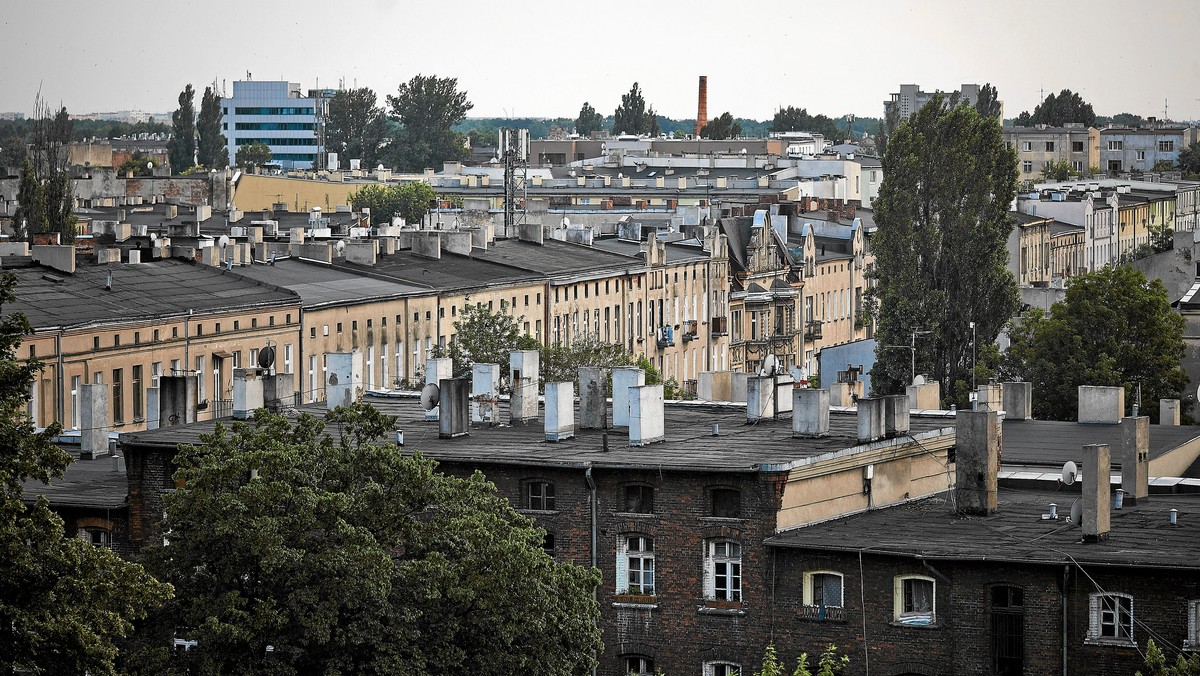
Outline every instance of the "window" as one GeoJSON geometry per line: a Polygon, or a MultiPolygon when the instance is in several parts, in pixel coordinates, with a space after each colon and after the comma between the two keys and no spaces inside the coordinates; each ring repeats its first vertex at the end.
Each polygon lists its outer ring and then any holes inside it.
{"type": "Polygon", "coordinates": [[[1119,140],[1110,140],[1108,143],[1108,151],[1119,151],[1123,150],[1123,141],[1119,140]]]}
{"type": "Polygon", "coordinates": [[[1139,161],[1144,161],[1145,159],[1145,151],[1143,150],[1140,150],[1136,151],[1136,159],[1139,161]]]}
{"type": "Polygon", "coordinates": [[[804,573],[803,602],[804,607],[803,612],[804,618],[822,620],[829,619],[842,619],[844,579],[840,573],[829,571],[813,571],[804,573]]]}
{"type": "Polygon", "coordinates": [[[111,547],[111,534],[109,530],[102,528],[88,527],[78,529],[77,533],[77,537],[91,544],[96,547],[102,547],[107,548],[111,547]]]}
{"type": "Polygon", "coordinates": [[[315,339],[316,337],[316,328],[315,326],[310,328],[310,338],[315,339]]]}
{"type": "Polygon", "coordinates": [[[70,393],[72,412],[72,429],[80,429],[80,398],[81,376],[72,376],[71,381],[71,389],[70,393]]]}
{"type": "Polygon", "coordinates": [[[722,518],[738,518],[740,515],[740,491],[736,489],[724,488],[716,488],[711,490],[711,516],[722,518]]]}
{"type": "Polygon", "coordinates": [[[143,379],[143,367],[140,365],[133,365],[131,373],[132,378],[133,410],[133,415],[136,422],[144,419],[144,392],[142,383],[143,379]]]}
{"type": "Polygon", "coordinates": [[[1108,160],[1108,172],[1118,172],[1122,171],[1122,162],[1119,160],[1108,160]]]}
{"type": "Polygon", "coordinates": [[[554,484],[543,481],[531,481],[526,484],[526,507],[531,510],[552,511],[555,509],[555,491],[554,484]]]}
{"type": "Polygon", "coordinates": [[[552,558],[554,557],[555,543],[555,534],[548,532],[544,536],[542,546],[543,550],[548,556],[552,558]]]}
{"type": "Polygon", "coordinates": [[[135,330],[134,335],[134,343],[136,344],[140,344],[140,332],[135,330]]]}
{"type": "Polygon", "coordinates": [[[704,676],[739,676],[742,672],[739,664],[728,662],[704,662],[704,676]]]}
{"type": "Polygon", "coordinates": [[[240,329],[240,320],[234,320],[233,323],[233,330],[236,331],[240,329]]]}
{"type": "Polygon", "coordinates": [[[1072,167],[1074,171],[1082,173],[1084,169],[1084,162],[1081,160],[1072,160],[1072,167]]]}
{"type": "Polygon", "coordinates": [[[1184,649],[1193,650],[1200,649],[1200,600],[1192,600],[1188,602],[1188,625],[1187,634],[1183,645],[1184,649]]]}
{"type": "Polygon", "coordinates": [[[1087,638],[1087,642],[1102,643],[1134,644],[1133,635],[1133,621],[1132,596],[1118,593],[1095,593],[1089,597],[1090,613],[1090,623],[1087,638]]]}
{"type": "Polygon", "coordinates": [[[1045,144],[1045,152],[1055,152],[1055,141],[1046,141],[1045,144]]]}
{"type": "Polygon", "coordinates": [[[1174,152],[1174,140],[1160,140],[1158,143],[1158,150],[1161,152],[1174,152]]]}
{"type": "Polygon", "coordinates": [[[627,675],[640,676],[652,676],[655,672],[654,663],[652,659],[644,656],[630,656],[628,655],[621,658],[624,666],[623,676],[627,675]]]}
{"type": "Polygon", "coordinates": [[[1072,141],[1072,152],[1084,152],[1085,149],[1084,142],[1080,141],[1072,141]]]}
{"type": "Polygon", "coordinates": [[[618,548],[616,590],[618,594],[655,595],[654,567],[654,543],[653,538],[641,535],[621,535],[618,548]]]}
{"type": "Polygon", "coordinates": [[[215,325],[214,332],[216,333],[220,333],[221,331],[221,323],[217,322],[215,325]]]}
{"type": "Polygon", "coordinates": [[[991,589],[991,617],[993,674],[1024,674],[1023,661],[1023,623],[1024,617],[1023,590],[1017,587],[1007,586],[996,586],[991,589]]]}
{"type": "Polygon", "coordinates": [[[336,330],[339,334],[343,332],[343,323],[341,322],[337,322],[336,326],[336,330]]]}
{"type": "Polygon", "coordinates": [[[1028,152],[1032,151],[1032,141],[1023,141],[1020,149],[1024,152],[1028,152]]]}
{"type": "Polygon", "coordinates": [[[121,342],[121,339],[120,334],[114,334],[113,339],[113,345],[116,346],[120,346],[121,342]]]}
{"type": "Polygon", "coordinates": [[[1032,161],[1027,160],[1022,162],[1022,169],[1023,173],[1031,173],[1033,170],[1033,165],[1032,161]]]}
{"type": "Polygon", "coordinates": [[[735,541],[709,541],[707,548],[705,575],[705,598],[723,601],[741,601],[741,546],[735,541]]]}
{"type": "Polygon", "coordinates": [[[654,491],[653,487],[641,485],[625,486],[625,492],[624,511],[627,513],[635,513],[648,514],[653,513],[653,499],[654,491]]]}
{"type": "Polygon", "coordinates": [[[897,623],[909,625],[930,625],[935,623],[935,583],[932,577],[915,576],[896,576],[894,586],[894,618],[897,623]]]}
{"type": "Polygon", "coordinates": [[[123,369],[114,369],[112,372],[112,390],[113,412],[113,420],[114,424],[124,423],[123,394],[123,369]]]}

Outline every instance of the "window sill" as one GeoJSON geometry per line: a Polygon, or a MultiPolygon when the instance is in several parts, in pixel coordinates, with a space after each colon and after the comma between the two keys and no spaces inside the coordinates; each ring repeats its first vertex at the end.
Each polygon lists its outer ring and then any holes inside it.
{"type": "Polygon", "coordinates": [[[522,514],[543,515],[556,515],[560,512],[557,510],[548,510],[526,509],[518,509],[517,511],[522,514]]]}
{"type": "Polygon", "coordinates": [[[703,605],[697,607],[698,613],[704,615],[741,617],[746,615],[742,602],[738,601],[728,601],[706,600],[703,605]]]}
{"type": "Polygon", "coordinates": [[[658,608],[656,596],[652,595],[622,594],[616,594],[612,607],[617,608],[654,609],[658,608]]]}
{"type": "Polygon", "coordinates": [[[745,517],[727,517],[707,516],[703,516],[698,519],[703,522],[726,523],[745,523],[749,522],[749,519],[745,517]]]}
{"type": "Polygon", "coordinates": [[[616,517],[650,518],[656,518],[658,515],[654,513],[645,513],[623,512],[614,512],[612,515],[616,517]]]}
{"type": "Polygon", "coordinates": [[[1085,645],[1107,646],[1112,647],[1137,648],[1137,642],[1132,640],[1112,637],[1089,637],[1084,640],[1085,645]]]}
{"type": "Polygon", "coordinates": [[[890,622],[891,626],[915,629],[937,629],[941,627],[936,623],[936,618],[930,618],[927,620],[907,619],[896,619],[890,622]]]}

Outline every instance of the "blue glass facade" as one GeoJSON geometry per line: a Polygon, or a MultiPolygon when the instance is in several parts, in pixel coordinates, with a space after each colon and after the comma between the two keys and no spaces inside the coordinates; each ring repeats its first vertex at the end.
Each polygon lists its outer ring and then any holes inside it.
{"type": "Polygon", "coordinates": [[[284,169],[307,169],[313,167],[321,151],[317,131],[318,124],[316,100],[301,96],[298,84],[279,81],[238,81],[233,83],[233,97],[222,99],[223,130],[228,140],[227,148],[231,165],[235,162],[237,149],[244,144],[263,143],[271,148],[273,162],[284,169]]]}

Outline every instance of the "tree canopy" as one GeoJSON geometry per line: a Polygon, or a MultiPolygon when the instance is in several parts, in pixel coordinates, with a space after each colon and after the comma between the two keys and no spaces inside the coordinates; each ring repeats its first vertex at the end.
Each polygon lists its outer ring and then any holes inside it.
{"type": "Polygon", "coordinates": [[[707,125],[701,130],[701,137],[709,139],[730,139],[740,136],[742,132],[741,124],[734,119],[730,112],[726,112],[716,118],[709,121],[707,125]]]}
{"type": "Polygon", "coordinates": [[[876,362],[871,374],[874,389],[881,394],[899,391],[910,382],[911,353],[893,346],[911,347],[913,330],[929,332],[914,339],[917,370],[941,382],[943,397],[965,405],[969,388],[973,338],[983,344],[991,344],[1018,307],[1017,285],[1007,267],[1007,238],[1013,226],[1007,212],[1016,190],[1017,161],[1015,152],[1004,143],[999,122],[966,105],[946,106],[944,97],[937,93],[912,118],[896,127],[882,160],[884,179],[874,206],[878,230],[872,245],[876,255],[875,276],[877,283],[870,293],[879,306],[876,362]],[[976,324],[974,335],[968,323],[976,324]]]}
{"type": "Polygon", "coordinates": [[[1157,420],[1159,399],[1179,399],[1189,379],[1182,367],[1184,318],[1171,309],[1165,286],[1158,279],[1148,281],[1143,273],[1126,264],[1102,269],[1070,280],[1064,300],[1052,305],[1048,317],[1040,310],[1030,310],[1010,329],[1011,344],[1005,355],[1004,377],[1031,382],[1034,393],[1033,415],[1041,419],[1077,420],[1078,390],[1079,385],[1123,386],[1127,389],[1126,401],[1132,403],[1137,398],[1137,383],[1141,385],[1142,410],[1157,420]]]}
{"type": "Polygon", "coordinates": [[[1002,113],[1002,106],[996,88],[990,83],[986,83],[979,91],[979,95],[975,103],[975,107],[981,116],[999,118],[1002,113]]]}
{"type": "Polygon", "coordinates": [[[227,140],[221,129],[221,99],[212,87],[206,87],[202,99],[196,127],[196,131],[199,137],[198,146],[198,153],[199,163],[209,169],[223,169],[228,165],[227,140]]]}
{"type": "MultiPolygon", "coordinates": [[[[40,674],[85,673],[115,675],[116,643],[130,633],[133,622],[169,597],[170,588],[152,579],[140,565],[124,561],[113,551],[75,537],[65,537],[63,520],[51,510],[43,495],[32,501],[25,499],[25,481],[45,482],[62,477],[72,457],[50,442],[61,430],[57,423],[38,433],[25,411],[30,386],[42,368],[36,361],[18,361],[14,355],[30,326],[23,315],[16,313],[0,319],[0,438],[5,452],[0,453],[0,671],[7,673],[40,674]]],[[[14,301],[15,278],[10,274],[0,277],[0,305],[14,301]]]]}
{"type": "Polygon", "coordinates": [[[787,106],[777,110],[770,124],[770,132],[798,131],[822,134],[828,140],[838,139],[843,134],[832,119],[822,114],[814,116],[810,115],[805,108],[787,106]]]}
{"type": "Polygon", "coordinates": [[[1075,93],[1068,89],[1064,89],[1057,95],[1051,93],[1036,107],[1031,115],[1024,112],[1017,119],[1017,124],[1021,126],[1030,126],[1040,124],[1044,124],[1048,126],[1060,127],[1067,123],[1080,123],[1087,127],[1096,126],[1097,120],[1092,105],[1084,101],[1079,94],[1075,93]]]}
{"type": "Polygon", "coordinates": [[[380,673],[505,675],[522,673],[589,674],[599,647],[598,607],[592,595],[600,579],[597,571],[552,559],[542,548],[545,532],[512,508],[479,473],[464,479],[440,474],[433,461],[381,441],[395,429],[395,420],[364,404],[334,410],[322,421],[305,414],[294,420],[260,408],[252,422],[217,427],[200,445],[180,449],[175,477],[181,488],[165,498],[167,541],[148,552],[149,564],[177,586],[177,599],[152,619],[151,629],[197,642],[189,651],[173,654],[148,644],[133,660],[143,673],[303,674],[380,673]]]}
{"type": "Polygon", "coordinates": [[[390,145],[393,165],[405,171],[420,171],[427,167],[440,169],[443,162],[465,159],[469,155],[463,134],[454,131],[453,126],[462,121],[473,105],[468,99],[466,91],[459,91],[457,78],[440,78],[434,75],[426,76],[418,74],[409,81],[400,85],[397,94],[387,96],[390,117],[402,126],[390,145]]]}
{"type": "Polygon", "coordinates": [[[263,166],[271,163],[273,158],[272,152],[269,146],[260,142],[255,142],[239,146],[235,156],[235,164],[239,167],[246,168],[263,166]]]}
{"type": "Polygon", "coordinates": [[[178,97],[179,107],[172,114],[172,135],[168,145],[168,152],[173,174],[179,174],[193,166],[195,162],[196,146],[196,120],[194,104],[194,89],[189,83],[178,97]]]}
{"type": "Polygon", "coordinates": [[[377,104],[377,96],[371,88],[364,87],[356,89],[340,90],[329,100],[325,128],[327,151],[338,153],[339,167],[349,168],[349,159],[361,159],[364,168],[377,166],[388,132],[387,121],[383,111],[377,104]]]}
{"type": "Polygon", "coordinates": [[[603,128],[604,120],[603,116],[596,111],[589,103],[585,101],[576,120],[574,125],[575,133],[585,137],[594,132],[599,131],[603,128]]]}
{"type": "Polygon", "coordinates": [[[621,104],[615,109],[612,131],[613,135],[626,134],[641,134],[655,136],[659,133],[659,126],[656,114],[652,106],[647,107],[646,101],[636,81],[628,93],[622,95],[621,104]]]}
{"type": "Polygon", "coordinates": [[[887,145],[891,135],[900,123],[900,116],[898,104],[892,100],[885,103],[885,110],[884,117],[879,120],[878,127],[877,140],[876,144],[879,157],[883,157],[886,151],[887,145]]]}
{"type": "Polygon", "coordinates": [[[1178,163],[1181,170],[1188,174],[1200,174],[1200,141],[1193,141],[1188,147],[1181,150],[1179,156],[1178,163]]]}
{"type": "Polygon", "coordinates": [[[367,184],[357,190],[349,196],[350,205],[356,209],[371,208],[371,224],[390,224],[394,216],[401,216],[407,224],[419,224],[428,212],[430,203],[436,199],[436,193],[426,184],[419,181],[401,184],[367,184]]]}
{"type": "Polygon", "coordinates": [[[454,321],[455,339],[445,348],[438,346],[433,354],[437,357],[449,357],[453,359],[453,370],[456,375],[467,375],[474,363],[493,363],[501,366],[501,377],[506,380],[510,353],[514,350],[539,349],[540,343],[535,337],[523,335],[521,324],[525,317],[512,315],[508,301],[501,300],[497,312],[480,303],[464,305],[458,313],[458,318],[454,321]]]}
{"type": "Polygon", "coordinates": [[[73,242],[75,235],[74,197],[69,168],[69,145],[72,138],[73,122],[64,106],[54,113],[40,96],[35,100],[35,115],[29,126],[29,153],[25,157],[18,186],[18,206],[13,222],[14,234],[17,240],[27,239],[31,234],[56,233],[61,235],[63,243],[73,242]]]}

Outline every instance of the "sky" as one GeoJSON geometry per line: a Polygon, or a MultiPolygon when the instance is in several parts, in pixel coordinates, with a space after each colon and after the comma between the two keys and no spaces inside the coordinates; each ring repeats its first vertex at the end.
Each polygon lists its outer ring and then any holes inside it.
{"type": "Polygon", "coordinates": [[[696,117],[698,76],[707,75],[709,117],[729,111],[736,117],[768,119],[782,106],[806,107],[811,114],[882,116],[883,101],[903,83],[916,83],[926,91],[955,89],[962,83],[994,84],[1010,118],[1037,105],[1042,95],[1068,88],[1080,94],[1101,116],[1126,112],[1177,119],[1200,119],[1200,54],[1193,37],[1200,26],[1199,0],[973,0],[899,0],[723,2],[650,0],[588,3],[547,0],[422,2],[307,0],[122,0],[115,2],[8,0],[0,12],[0,111],[32,112],[38,91],[53,106],[64,105],[73,113],[133,110],[164,113],[176,109],[179,92],[190,82],[199,90],[215,82],[229,94],[236,79],[289,80],[305,87],[370,86],[382,99],[415,74],[455,77],[474,105],[468,117],[576,117],[584,101],[608,115],[635,81],[658,113],[674,118],[696,117]]]}

